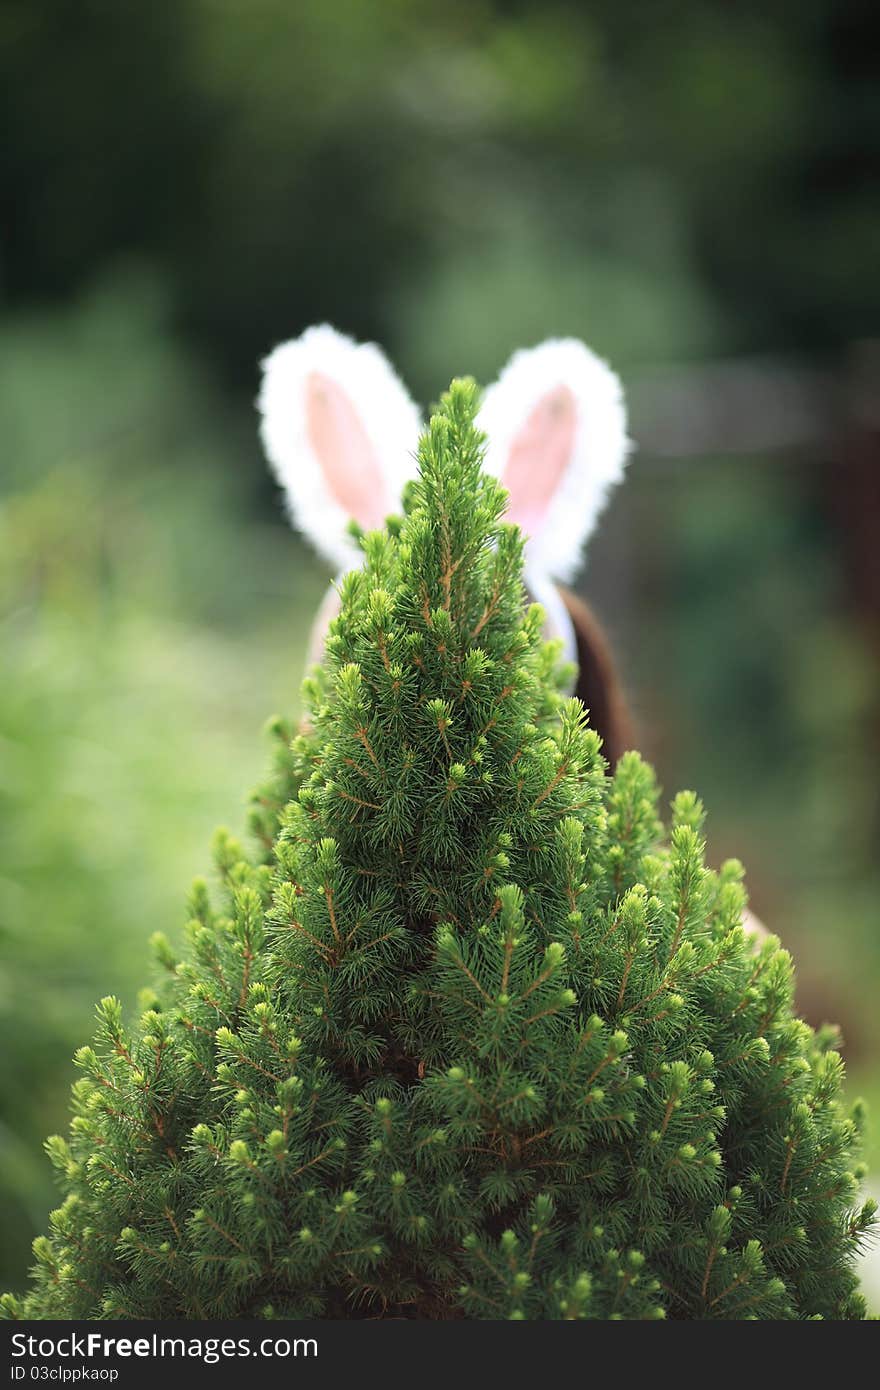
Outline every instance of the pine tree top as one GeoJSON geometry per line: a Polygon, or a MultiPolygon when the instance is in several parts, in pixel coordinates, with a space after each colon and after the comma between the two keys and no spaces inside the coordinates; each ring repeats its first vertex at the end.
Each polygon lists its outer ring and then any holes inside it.
{"type": "Polygon", "coordinates": [[[759,945],[743,930],[743,868],[733,860],[714,873],[703,863],[702,806],[691,792],[674,798],[668,831],[660,824],[655,776],[634,752],[609,775],[584,707],[564,697],[558,649],[543,642],[541,609],[524,607],[521,535],[504,521],[504,489],[483,471],[475,384],[459,380],[444,398],[419,444],[419,477],[384,530],[358,535],[364,564],[345,576],[322,667],[306,681],[307,721],[297,734],[276,720],[276,771],[252,802],[253,856],[224,833],[216,839],[217,901],[197,882],[181,959],[163,936],[154,943],[166,978],[130,1029],[116,1000],[103,1000],[95,1044],[80,1051],[70,1140],[48,1141],[67,1196],[37,1245],[32,1291],[3,1303],[8,1317],[383,1316],[499,1318],[862,1317],[852,1263],[874,1212],[854,1209],[859,1173],[852,1156],[859,1116],[846,1117],[838,1100],[842,1068],[832,1030],[816,1034],[792,1012],[792,962],[773,937],[759,945]]]}

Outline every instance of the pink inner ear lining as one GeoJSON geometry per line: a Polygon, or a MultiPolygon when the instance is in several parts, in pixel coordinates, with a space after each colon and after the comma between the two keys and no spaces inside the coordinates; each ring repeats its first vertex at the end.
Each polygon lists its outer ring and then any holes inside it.
{"type": "Polygon", "coordinates": [[[573,392],[566,385],[557,385],[540,398],[513,440],[502,480],[510,495],[509,518],[521,527],[526,534],[533,535],[540,529],[558,487],[571,460],[577,423],[577,403],[573,392]]]}
{"type": "Polygon", "coordinates": [[[378,457],[360,418],[347,394],[332,378],[316,371],[307,376],[305,384],[305,410],[307,434],[314,452],[320,463],[329,491],[345,513],[355,518],[364,529],[374,529],[381,525],[387,512],[385,483],[378,457]]]}

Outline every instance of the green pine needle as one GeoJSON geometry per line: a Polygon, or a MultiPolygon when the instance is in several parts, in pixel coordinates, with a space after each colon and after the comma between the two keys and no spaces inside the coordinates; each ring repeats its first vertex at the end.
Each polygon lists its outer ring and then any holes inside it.
{"type": "Polygon", "coordinates": [[[182,947],[156,933],[157,981],[140,1020],[128,1025],[115,998],[102,1000],[94,1044],[79,1051],[70,1141],[48,1141],[66,1196],[37,1243],[31,1292],[2,1302],[6,1316],[35,1318],[394,1317],[539,1319],[863,1317],[852,1265],[874,1216],[856,1208],[856,1127],[839,1105],[842,1066],[829,1033],[818,1037],[792,1013],[792,962],[773,938],[758,945],[741,927],[745,896],[738,862],[712,873],[703,863],[703,808],[692,793],[678,794],[665,832],[653,772],[632,752],[608,776],[598,740],[580,703],[564,699],[538,608],[524,609],[521,536],[503,521],[504,490],[482,471],[474,383],[455,382],[425,432],[404,518],[359,538],[365,563],[344,579],[322,666],[305,683],[309,720],[298,733],[274,720],[275,770],[251,803],[252,856],[225,833],[215,839],[216,892],[194,885],[182,947]]]}

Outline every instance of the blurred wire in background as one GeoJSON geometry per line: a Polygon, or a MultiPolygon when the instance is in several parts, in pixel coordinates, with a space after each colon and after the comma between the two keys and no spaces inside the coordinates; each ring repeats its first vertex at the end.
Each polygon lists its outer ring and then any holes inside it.
{"type": "Polygon", "coordinates": [[[636,709],[640,738],[669,791],[693,785],[708,801],[711,859],[734,853],[747,863],[754,908],[795,952],[806,1015],[842,1021],[853,1084],[880,1098],[876,996],[880,975],[880,570],[880,350],[876,252],[880,191],[870,172],[880,143],[876,7],[856,0],[700,0],[631,7],[605,1],[375,0],[290,5],[283,0],[179,0],[174,6],[6,0],[0,13],[0,743],[0,1047],[15,1062],[0,1074],[0,1284],[21,1283],[29,1241],[52,1199],[46,1165],[34,1161],[43,1135],[65,1127],[71,1051],[88,1036],[94,1000],[112,990],[134,1007],[152,930],[173,928],[216,821],[241,825],[244,794],[262,770],[261,720],[296,707],[306,629],[328,575],[288,531],[258,451],[252,405],[260,355],[315,320],[379,341],[425,404],[459,371],[490,381],[515,347],[564,333],[583,337],[624,375],[638,452],[592,547],[581,587],[609,626],[636,709]]]}

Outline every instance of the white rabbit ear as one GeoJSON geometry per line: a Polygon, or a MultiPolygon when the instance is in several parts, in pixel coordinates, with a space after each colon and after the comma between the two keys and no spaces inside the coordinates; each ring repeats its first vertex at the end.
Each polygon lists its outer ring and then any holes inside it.
{"type": "Polygon", "coordinates": [[[379,527],[389,513],[399,508],[404,484],[416,472],[415,456],[420,430],[419,412],[382,352],[374,344],[359,344],[326,325],[308,328],[299,338],[280,345],[263,362],[263,378],[258,403],[262,418],[261,433],[265,452],[284,491],[291,520],[335,566],[347,569],[358,562],[359,552],[345,527],[352,516],[364,530],[379,527]]]}
{"type": "Polygon", "coordinates": [[[550,340],[533,349],[517,352],[485,395],[477,423],[488,436],[486,466],[509,491],[509,519],[520,526],[527,538],[527,567],[562,581],[571,579],[579,567],[583,545],[593,529],[611,487],[622,478],[627,454],[626,416],[621,383],[613,371],[578,339],[550,340]]]}

